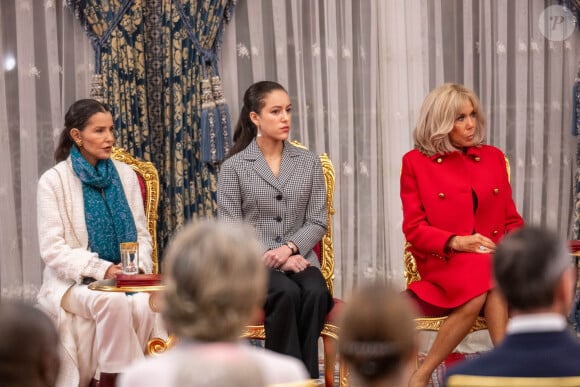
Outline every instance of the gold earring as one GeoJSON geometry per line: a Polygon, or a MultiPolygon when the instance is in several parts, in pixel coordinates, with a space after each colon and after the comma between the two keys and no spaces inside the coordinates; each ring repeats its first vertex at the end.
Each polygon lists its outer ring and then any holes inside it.
{"type": "Polygon", "coordinates": [[[78,140],[77,142],[76,140],[76,144],[80,149],[82,146],[82,140],[78,140]]]}

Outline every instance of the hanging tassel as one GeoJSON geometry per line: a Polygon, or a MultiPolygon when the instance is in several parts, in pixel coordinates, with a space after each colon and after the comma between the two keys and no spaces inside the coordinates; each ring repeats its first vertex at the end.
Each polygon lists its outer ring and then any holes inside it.
{"type": "Polygon", "coordinates": [[[201,82],[201,88],[202,92],[201,97],[202,102],[201,123],[201,161],[208,163],[215,163],[218,161],[216,143],[216,133],[220,133],[219,124],[218,113],[212,96],[211,87],[209,79],[203,79],[201,82]]]}
{"type": "Polygon", "coordinates": [[[211,77],[211,84],[213,96],[213,99],[215,103],[221,130],[216,132],[216,143],[217,159],[220,161],[224,160],[230,149],[232,144],[231,127],[231,123],[229,109],[224,96],[222,87],[220,77],[216,75],[211,77]]]}
{"type": "Polygon", "coordinates": [[[93,74],[91,79],[89,96],[93,99],[97,100],[99,102],[104,103],[103,79],[103,78],[101,74],[93,74]]]}

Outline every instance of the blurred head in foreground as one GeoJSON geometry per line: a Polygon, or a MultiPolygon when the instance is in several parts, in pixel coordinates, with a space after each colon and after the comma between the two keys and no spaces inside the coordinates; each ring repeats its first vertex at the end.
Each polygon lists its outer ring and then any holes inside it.
{"type": "Polygon", "coordinates": [[[354,292],[351,299],[346,304],[341,320],[341,333],[339,341],[339,351],[341,355],[349,365],[355,377],[365,386],[391,386],[406,385],[406,381],[413,367],[416,349],[415,333],[412,310],[407,299],[386,285],[376,283],[362,287],[354,292]]]}
{"type": "Polygon", "coordinates": [[[266,266],[261,262],[262,249],[251,227],[240,224],[227,224],[212,220],[202,220],[188,225],[175,236],[166,252],[164,259],[165,288],[161,310],[168,329],[178,337],[206,342],[223,341],[233,341],[238,339],[244,327],[263,306],[266,292],[266,266]]]}
{"type": "Polygon", "coordinates": [[[568,248],[564,240],[551,231],[534,226],[526,226],[504,237],[498,246],[494,256],[493,265],[494,276],[500,290],[510,306],[513,314],[555,312],[567,316],[573,303],[575,283],[575,274],[568,248]]]}
{"type": "Polygon", "coordinates": [[[4,301],[0,302],[0,386],[9,387],[25,386],[34,387],[54,387],[56,383],[60,367],[60,361],[58,352],[59,340],[57,331],[52,321],[48,316],[34,306],[15,301],[4,301]]]}

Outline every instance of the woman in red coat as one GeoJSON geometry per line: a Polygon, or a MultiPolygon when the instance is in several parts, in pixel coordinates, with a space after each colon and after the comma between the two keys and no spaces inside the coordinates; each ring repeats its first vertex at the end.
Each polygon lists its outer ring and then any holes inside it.
{"type": "Polygon", "coordinates": [[[497,148],[483,144],[485,136],[485,121],[479,100],[472,90],[458,84],[444,84],[431,92],[424,101],[417,125],[413,132],[415,148],[403,156],[401,179],[401,196],[403,207],[403,231],[416,261],[421,280],[411,283],[407,289],[424,302],[443,310],[448,310],[448,318],[441,327],[426,358],[410,380],[409,386],[425,386],[432,372],[468,333],[481,310],[486,318],[492,342],[496,344],[503,339],[507,322],[507,306],[492,285],[491,260],[496,244],[507,232],[524,225],[513,201],[504,154],[497,148]]]}

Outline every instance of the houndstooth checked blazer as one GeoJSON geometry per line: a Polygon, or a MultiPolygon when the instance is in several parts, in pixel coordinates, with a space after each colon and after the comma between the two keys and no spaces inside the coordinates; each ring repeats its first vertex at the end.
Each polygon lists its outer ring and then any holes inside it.
{"type": "Polygon", "coordinates": [[[283,149],[280,170],[277,178],[273,174],[254,139],[245,149],[229,158],[222,164],[218,179],[217,190],[218,218],[230,222],[245,222],[255,227],[257,233],[265,248],[270,249],[278,247],[289,241],[294,241],[300,252],[313,266],[320,267],[318,259],[312,249],[322,238],[326,231],[327,223],[326,188],[319,158],[310,151],[296,147],[285,141],[283,149]]]}

